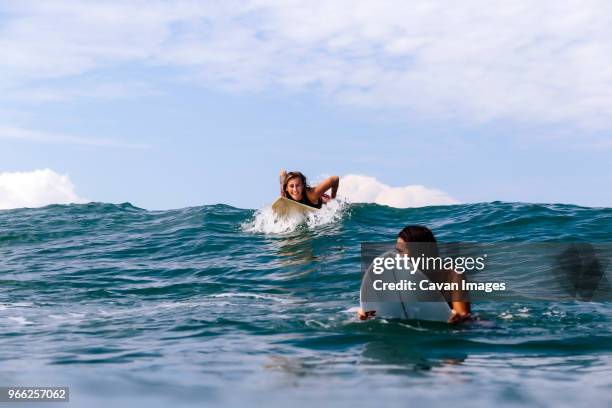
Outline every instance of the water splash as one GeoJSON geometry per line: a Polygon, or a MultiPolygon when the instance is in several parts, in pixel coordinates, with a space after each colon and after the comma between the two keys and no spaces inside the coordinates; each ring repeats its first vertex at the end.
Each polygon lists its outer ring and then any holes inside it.
{"type": "Polygon", "coordinates": [[[344,199],[335,199],[322,206],[320,210],[311,212],[307,214],[295,213],[291,213],[284,217],[280,217],[272,211],[271,204],[265,207],[256,211],[252,220],[246,222],[241,225],[243,231],[248,232],[270,234],[280,234],[292,232],[302,226],[306,226],[310,228],[332,223],[341,219],[345,209],[349,205],[344,199]]]}

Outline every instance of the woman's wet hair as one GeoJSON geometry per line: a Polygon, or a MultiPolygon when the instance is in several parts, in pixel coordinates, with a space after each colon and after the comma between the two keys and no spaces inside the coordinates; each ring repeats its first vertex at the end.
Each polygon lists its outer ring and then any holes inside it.
{"type": "Polygon", "coordinates": [[[308,185],[307,180],[304,174],[300,172],[296,171],[292,171],[292,172],[287,173],[283,182],[283,193],[284,191],[286,197],[291,199],[291,197],[287,191],[287,185],[290,180],[297,177],[300,178],[304,187],[304,193],[310,189],[311,187],[308,185]]]}
{"type": "Polygon", "coordinates": [[[415,225],[408,225],[401,230],[398,234],[398,238],[400,238],[406,242],[431,242],[435,243],[437,242],[432,231],[428,228],[423,226],[415,225]]]}
{"type": "Polygon", "coordinates": [[[439,253],[437,243],[433,233],[430,229],[424,226],[416,225],[408,225],[399,232],[397,237],[402,239],[407,245],[406,249],[413,254],[423,255],[431,257],[438,257],[439,253]]]}

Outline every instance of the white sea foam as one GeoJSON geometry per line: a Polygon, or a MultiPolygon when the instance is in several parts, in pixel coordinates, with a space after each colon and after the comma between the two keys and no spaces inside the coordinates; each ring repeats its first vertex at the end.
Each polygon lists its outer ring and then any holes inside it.
{"type": "Polygon", "coordinates": [[[85,315],[86,314],[70,312],[66,314],[51,314],[47,316],[54,320],[58,324],[79,324],[83,322],[85,315]]]}
{"type": "Polygon", "coordinates": [[[309,320],[305,320],[305,325],[309,327],[325,328],[329,328],[331,326],[313,319],[307,319],[309,320]]]}
{"type": "Polygon", "coordinates": [[[0,310],[5,310],[20,307],[29,307],[33,306],[33,304],[29,302],[17,302],[15,303],[0,303],[0,310]]]}
{"type": "Polygon", "coordinates": [[[311,228],[335,222],[341,218],[343,211],[346,207],[346,201],[340,198],[327,202],[320,210],[311,212],[307,214],[294,213],[284,217],[277,216],[272,210],[271,205],[263,208],[256,211],[254,218],[250,221],[242,224],[242,229],[247,232],[252,232],[270,234],[280,234],[294,231],[301,225],[306,225],[311,228]]]}
{"type": "Polygon", "coordinates": [[[251,298],[263,300],[271,300],[275,302],[284,303],[290,303],[294,302],[291,299],[274,296],[266,294],[260,294],[245,292],[237,292],[235,293],[224,293],[209,295],[209,297],[214,298],[251,298]]]}
{"type": "Polygon", "coordinates": [[[20,325],[27,325],[32,324],[34,323],[30,321],[25,318],[26,317],[20,316],[10,316],[6,318],[11,321],[20,325]]]}

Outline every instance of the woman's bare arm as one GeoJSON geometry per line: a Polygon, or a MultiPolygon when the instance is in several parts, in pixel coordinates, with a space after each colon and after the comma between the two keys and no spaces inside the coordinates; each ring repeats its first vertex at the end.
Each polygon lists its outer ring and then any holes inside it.
{"type": "Polygon", "coordinates": [[[316,202],[327,190],[332,189],[331,194],[331,199],[335,198],[338,190],[339,184],[339,176],[331,176],[322,182],[312,189],[309,195],[309,199],[313,202],[316,202]]]}
{"type": "Polygon", "coordinates": [[[460,315],[465,316],[470,314],[470,304],[469,302],[461,301],[454,301],[450,304],[452,304],[452,309],[460,315]]]}
{"type": "Polygon", "coordinates": [[[457,323],[465,321],[470,319],[470,310],[468,302],[452,302],[452,312],[451,316],[448,321],[448,323],[457,323]]]}
{"type": "Polygon", "coordinates": [[[360,320],[366,320],[371,317],[374,317],[376,313],[376,311],[365,311],[361,308],[359,308],[357,312],[357,314],[360,320]]]}
{"type": "MultiPolygon", "coordinates": [[[[452,315],[449,320],[449,323],[455,323],[469,319],[471,310],[470,303],[468,300],[469,296],[467,292],[463,290],[454,291],[451,295],[452,315]]],[[[460,274],[453,270],[454,271],[448,271],[449,277],[449,281],[457,283],[459,287],[463,287],[462,283],[465,279],[465,275],[460,274]]]]}
{"type": "Polygon", "coordinates": [[[285,197],[285,193],[283,188],[283,184],[285,180],[286,176],[287,173],[285,169],[282,169],[280,172],[279,178],[280,184],[280,193],[281,197],[285,197]]]}

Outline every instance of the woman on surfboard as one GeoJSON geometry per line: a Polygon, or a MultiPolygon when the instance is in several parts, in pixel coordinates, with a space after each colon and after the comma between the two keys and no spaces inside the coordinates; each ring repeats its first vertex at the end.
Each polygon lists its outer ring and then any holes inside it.
{"type": "Polygon", "coordinates": [[[280,178],[281,196],[315,208],[320,208],[323,204],[336,197],[337,192],[339,185],[339,176],[331,176],[316,186],[312,187],[308,185],[306,178],[301,172],[292,171],[288,173],[283,169],[280,174],[280,178]],[[331,188],[331,197],[324,193],[331,188]]]}
{"type": "MultiPolygon", "coordinates": [[[[436,240],[431,230],[424,226],[410,225],[402,229],[397,236],[396,245],[396,249],[399,254],[406,254],[410,256],[410,252],[426,253],[427,257],[432,257],[434,258],[439,256],[436,240]]],[[[470,302],[467,301],[467,293],[460,291],[451,291],[442,294],[447,301],[452,313],[447,323],[457,323],[470,319],[470,302]]],[[[423,269],[422,271],[431,281],[440,282],[457,282],[461,288],[460,281],[465,277],[453,270],[423,269]]],[[[357,313],[361,320],[365,320],[375,315],[376,311],[365,311],[360,308],[357,313]]]]}

